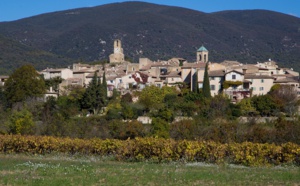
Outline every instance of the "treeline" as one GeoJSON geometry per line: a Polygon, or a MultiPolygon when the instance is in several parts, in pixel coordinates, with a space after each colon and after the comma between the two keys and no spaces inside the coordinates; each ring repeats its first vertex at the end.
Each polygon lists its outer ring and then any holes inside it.
{"type": "Polygon", "coordinates": [[[221,94],[213,97],[204,94],[205,90],[200,90],[196,88],[192,91],[184,84],[179,84],[174,87],[161,87],[149,86],[140,91],[134,91],[121,96],[118,92],[114,91],[111,97],[107,97],[105,75],[102,75],[104,79],[99,79],[96,73],[87,88],[77,87],[68,87],[68,94],[63,94],[56,99],[50,96],[45,102],[35,98],[43,94],[47,87],[59,82],[56,78],[52,82],[46,81],[34,72],[34,68],[30,66],[24,66],[14,72],[10,77],[0,92],[0,134],[9,134],[45,135],[52,136],[81,138],[124,139],[139,137],[153,137],[196,140],[211,140],[222,143],[241,142],[248,141],[262,143],[282,143],[289,142],[300,143],[300,124],[298,114],[298,101],[297,96],[289,86],[275,85],[267,95],[255,96],[243,100],[237,104],[232,104],[229,99],[221,94]],[[257,118],[274,115],[277,119],[264,123],[257,122],[257,118]],[[143,124],[137,121],[138,116],[147,116],[152,119],[151,124],[143,124]],[[251,118],[246,122],[240,122],[240,116],[251,118]]]}

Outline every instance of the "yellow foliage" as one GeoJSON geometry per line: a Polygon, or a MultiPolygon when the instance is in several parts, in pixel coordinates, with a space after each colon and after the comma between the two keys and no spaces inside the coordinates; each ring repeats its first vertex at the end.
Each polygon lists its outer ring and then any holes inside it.
{"type": "Polygon", "coordinates": [[[223,162],[252,166],[275,165],[286,163],[292,163],[299,164],[300,150],[300,146],[293,143],[286,143],[281,145],[252,143],[249,142],[224,144],[218,143],[211,141],[192,141],[184,140],[176,141],[172,139],[150,138],[137,138],[124,140],[108,139],[104,140],[98,139],[83,139],[61,138],[45,136],[33,136],[11,135],[0,135],[0,153],[20,153],[47,154],[55,152],[74,154],[96,155],[103,156],[112,156],[121,161],[128,160],[141,161],[150,160],[155,162],[178,161],[184,161],[186,162],[197,161],[213,163],[225,163],[223,162]]]}

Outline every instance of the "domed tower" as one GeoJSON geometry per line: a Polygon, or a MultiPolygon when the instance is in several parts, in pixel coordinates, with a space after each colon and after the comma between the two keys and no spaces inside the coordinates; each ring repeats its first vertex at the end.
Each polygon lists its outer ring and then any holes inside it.
{"type": "Polygon", "coordinates": [[[123,50],[121,42],[122,41],[118,39],[114,41],[114,53],[109,56],[110,62],[111,63],[118,63],[126,61],[124,59],[124,57],[123,50]]]}
{"type": "Polygon", "coordinates": [[[203,62],[207,63],[208,61],[208,53],[209,53],[207,49],[203,46],[201,46],[197,51],[197,62],[203,62]]]}

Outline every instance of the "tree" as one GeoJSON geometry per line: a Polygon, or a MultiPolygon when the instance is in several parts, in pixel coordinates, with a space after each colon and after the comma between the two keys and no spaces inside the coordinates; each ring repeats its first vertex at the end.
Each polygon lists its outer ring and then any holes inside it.
{"type": "Polygon", "coordinates": [[[172,123],[170,127],[170,133],[171,137],[177,140],[181,140],[185,139],[192,140],[194,139],[194,137],[196,129],[195,121],[190,119],[187,119],[172,123]]]}
{"type": "Polygon", "coordinates": [[[293,115],[297,111],[298,105],[297,101],[298,101],[297,97],[298,97],[295,87],[288,85],[284,85],[277,84],[273,85],[269,93],[268,94],[272,97],[275,102],[279,107],[281,111],[288,113],[289,115],[293,115]]]}
{"type": "Polygon", "coordinates": [[[208,62],[205,67],[204,77],[203,84],[203,90],[202,88],[203,96],[206,98],[210,98],[211,96],[210,90],[210,86],[208,72],[208,62]]]}
{"type": "Polygon", "coordinates": [[[145,88],[144,88],[140,94],[139,97],[139,102],[145,106],[147,110],[156,109],[162,108],[163,107],[162,103],[166,95],[169,94],[176,92],[175,88],[174,87],[170,87],[164,86],[161,88],[154,86],[149,86],[145,88]]]}
{"type": "Polygon", "coordinates": [[[96,98],[97,99],[96,95],[97,95],[98,82],[97,79],[97,72],[95,72],[93,77],[91,81],[86,89],[85,93],[84,93],[82,98],[81,103],[82,108],[87,109],[95,113],[97,108],[98,108],[97,102],[96,98]]]}
{"type": "Polygon", "coordinates": [[[273,115],[276,110],[277,109],[279,108],[277,104],[274,101],[271,96],[267,94],[268,95],[256,96],[252,97],[251,99],[252,103],[251,103],[255,109],[259,112],[261,116],[268,116],[273,115]]]}
{"type": "Polygon", "coordinates": [[[24,65],[13,72],[5,83],[4,88],[6,98],[10,106],[14,103],[18,102],[22,102],[29,98],[33,98],[42,97],[46,90],[45,83],[38,73],[32,65],[24,65]]]}
{"type": "Polygon", "coordinates": [[[197,69],[194,75],[193,74],[192,81],[193,81],[192,84],[192,91],[196,93],[199,93],[198,76],[198,71],[197,69]]]}
{"type": "Polygon", "coordinates": [[[32,114],[27,110],[25,109],[22,110],[13,112],[9,120],[10,124],[9,123],[10,132],[14,134],[31,134],[34,124],[32,117],[33,118],[32,114]]]}
{"type": "Polygon", "coordinates": [[[167,123],[168,122],[164,120],[159,118],[153,118],[152,121],[152,135],[156,137],[163,138],[169,138],[170,134],[169,136],[170,125],[167,123]]]}
{"type": "Polygon", "coordinates": [[[47,79],[45,80],[45,84],[48,90],[51,86],[53,89],[53,90],[58,91],[59,89],[59,84],[62,83],[63,79],[60,77],[53,77],[55,78],[47,79]]]}
{"type": "Polygon", "coordinates": [[[104,107],[107,103],[107,86],[106,82],[105,73],[103,75],[103,83],[101,83],[101,81],[97,76],[97,72],[95,72],[93,77],[81,99],[81,104],[82,108],[87,109],[95,114],[98,113],[100,108],[104,107]]]}
{"type": "Polygon", "coordinates": [[[245,98],[247,99],[243,99],[237,104],[239,105],[241,110],[241,114],[244,116],[252,116],[257,114],[257,112],[255,108],[253,106],[251,102],[251,99],[249,98],[245,98]]]}
{"type": "Polygon", "coordinates": [[[103,97],[106,101],[107,99],[107,86],[106,75],[104,71],[102,81],[102,85],[103,91],[102,89],[103,93],[103,97]]]}

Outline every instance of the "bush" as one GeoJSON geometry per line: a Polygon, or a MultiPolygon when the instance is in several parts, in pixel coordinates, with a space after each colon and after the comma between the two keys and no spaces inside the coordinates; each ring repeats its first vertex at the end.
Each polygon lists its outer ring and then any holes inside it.
{"type": "Polygon", "coordinates": [[[293,163],[299,166],[300,149],[299,145],[292,143],[285,143],[280,145],[270,144],[264,144],[247,142],[241,143],[225,143],[225,144],[209,141],[194,141],[182,140],[176,141],[171,139],[153,138],[137,138],[124,141],[111,139],[101,140],[96,138],[87,140],[79,139],[34,136],[8,135],[0,135],[0,153],[23,153],[42,154],[57,153],[80,154],[89,155],[112,156],[121,161],[145,161],[149,160],[157,162],[174,161],[184,161],[186,162],[197,161],[213,163],[231,163],[249,166],[277,165],[289,163],[293,163]]]}

